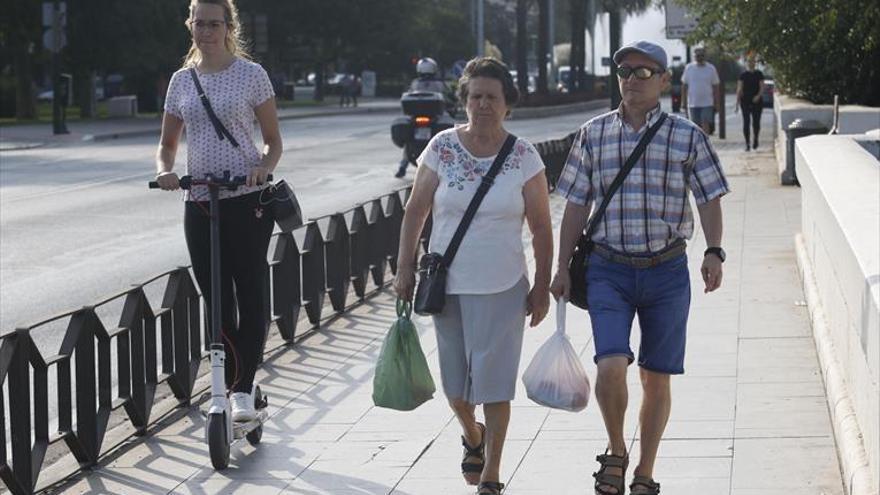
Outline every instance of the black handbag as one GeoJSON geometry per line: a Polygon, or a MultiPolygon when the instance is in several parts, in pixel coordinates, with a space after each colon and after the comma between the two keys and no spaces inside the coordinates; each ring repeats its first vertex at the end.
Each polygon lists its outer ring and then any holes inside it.
{"type": "Polygon", "coordinates": [[[289,232],[304,224],[301,208],[292,188],[283,179],[276,182],[266,189],[261,194],[260,203],[264,205],[268,205],[275,221],[283,232],[289,232]],[[268,199],[264,198],[268,195],[268,199]]]}
{"type": "Polygon", "coordinates": [[[631,170],[643,153],[648,144],[662,125],[666,118],[666,114],[662,113],[655,124],[648,129],[632,152],[608,189],[599,207],[592,213],[585,231],[581,233],[570,259],[568,268],[570,280],[569,302],[582,309],[588,310],[587,295],[587,286],[586,275],[588,267],[588,259],[593,247],[592,237],[612,197],[620,187],[631,170]]]}
{"type": "Polygon", "coordinates": [[[447,269],[450,265],[471,222],[480,204],[490,188],[502,165],[512,149],[517,139],[514,135],[508,134],[506,141],[497,155],[491,167],[483,178],[444,254],[434,253],[427,253],[422,256],[419,263],[419,281],[416,291],[414,303],[414,311],[421,315],[429,315],[441,313],[445,304],[447,269]]]}

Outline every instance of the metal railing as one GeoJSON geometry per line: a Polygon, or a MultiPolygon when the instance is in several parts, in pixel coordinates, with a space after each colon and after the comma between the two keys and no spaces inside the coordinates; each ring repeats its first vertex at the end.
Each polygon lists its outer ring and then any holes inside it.
{"type": "MultiPolygon", "coordinates": [[[[84,470],[96,464],[99,460],[111,413],[121,408],[137,435],[143,435],[151,424],[151,414],[159,384],[166,384],[180,406],[189,406],[207,346],[200,295],[187,267],[178,267],[90,306],[56,316],[0,337],[0,470],[0,477],[13,494],[33,494],[49,446],[63,441],[84,470]],[[58,353],[44,358],[32,339],[32,331],[67,318],[68,324],[58,353]],[[49,401],[49,369],[55,368],[58,411],[57,431],[50,434],[49,401]],[[123,299],[117,326],[108,325],[98,316],[97,309],[123,299]],[[152,307],[143,286],[168,277],[158,309],[152,307]],[[113,397],[112,361],[115,356],[117,394],[113,397]],[[116,353],[110,352],[115,340],[116,353]]],[[[293,232],[276,234],[269,255],[271,301],[267,310],[285,342],[294,342],[302,308],[311,326],[319,327],[327,295],[336,313],[345,311],[351,288],[359,300],[366,298],[369,281],[377,288],[384,288],[386,272],[396,273],[398,244],[404,204],[412,188],[408,187],[343,212],[313,219],[293,232]],[[324,233],[318,224],[327,223],[324,233]],[[304,232],[301,244],[295,239],[304,232]]],[[[549,185],[554,189],[575,134],[535,144],[545,164],[549,185]]]]}
{"type": "MultiPolygon", "coordinates": [[[[98,463],[111,413],[121,409],[138,436],[148,429],[158,386],[166,383],[179,405],[189,406],[207,347],[200,296],[188,267],[178,267],[90,306],[55,316],[0,337],[0,467],[0,477],[13,494],[34,493],[48,447],[63,441],[84,470],[98,463]],[[45,357],[34,342],[31,332],[67,320],[67,327],[57,354],[45,357]],[[50,373],[53,369],[57,394],[57,431],[50,433],[49,400],[50,373]],[[167,278],[162,299],[156,309],[150,302],[143,286],[167,278]],[[99,317],[98,309],[123,301],[117,325],[99,317]],[[111,370],[116,369],[115,395],[111,370]]],[[[267,309],[286,343],[295,341],[301,307],[314,328],[321,324],[325,294],[329,296],[332,309],[338,313],[347,309],[350,286],[359,300],[365,299],[370,279],[377,290],[385,286],[388,267],[395,274],[400,225],[403,217],[402,191],[408,196],[408,187],[343,212],[314,219],[292,232],[276,234],[269,253],[271,303],[267,309]],[[318,225],[326,223],[325,233],[318,225]]]]}

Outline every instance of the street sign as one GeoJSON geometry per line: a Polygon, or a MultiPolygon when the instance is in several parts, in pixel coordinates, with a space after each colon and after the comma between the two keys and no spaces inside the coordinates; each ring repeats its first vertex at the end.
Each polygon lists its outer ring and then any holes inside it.
{"type": "Polygon", "coordinates": [[[66,2],[43,2],[42,7],[42,20],[45,31],[43,35],[43,45],[45,49],[53,53],[57,53],[66,46],[67,42],[65,29],[66,25],[66,2]],[[54,10],[57,4],[58,10],[54,10]]]}
{"type": "MultiPolygon", "coordinates": [[[[54,2],[42,2],[42,25],[49,28],[53,26],[54,18],[54,2]]],[[[58,2],[59,11],[61,16],[60,21],[62,27],[66,26],[66,2],[58,2]]]]}
{"type": "Polygon", "coordinates": [[[666,0],[666,39],[683,39],[696,29],[698,18],[694,17],[686,8],[680,5],[674,0],[666,0]]]}
{"type": "Polygon", "coordinates": [[[53,53],[57,53],[66,46],[67,43],[65,31],[60,31],[58,39],[55,39],[55,31],[50,28],[45,31],[43,35],[43,45],[45,49],[53,53]]]}

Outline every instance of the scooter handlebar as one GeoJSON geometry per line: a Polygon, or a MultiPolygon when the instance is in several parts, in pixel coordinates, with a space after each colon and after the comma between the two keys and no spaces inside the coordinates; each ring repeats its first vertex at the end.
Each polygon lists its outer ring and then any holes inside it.
{"type": "MultiPolygon", "coordinates": [[[[189,189],[194,185],[215,185],[219,187],[232,187],[234,188],[246,184],[247,176],[237,176],[230,179],[209,177],[205,179],[194,179],[192,176],[187,175],[180,177],[179,182],[181,189],[189,189]]],[[[147,186],[151,189],[159,189],[160,187],[157,181],[149,181],[147,186]]],[[[272,182],[274,178],[272,173],[267,175],[267,182],[272,182]]]]}

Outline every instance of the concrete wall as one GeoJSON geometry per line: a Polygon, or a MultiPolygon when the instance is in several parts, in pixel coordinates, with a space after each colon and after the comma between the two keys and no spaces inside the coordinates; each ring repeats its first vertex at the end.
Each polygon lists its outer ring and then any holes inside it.
{"type": "Polygon", "coordinates": [[[845,479],[853,493],[877,493],[880,464],[880,342],[880,163],[851,137],[816,135],[797,139],[797,173],[802,189],[802,232],[799,238],[799,260],[825,382],[845,479]]]}
{"type": "MultiPolygon", "coordinates": [[[[814,120],[823,124],[826,128],[831,129],[833,122],[833,105],[818,105],[802,100],[777,93],[774,99],[774,108],[776,128],[776,155],[778,163],[780,177],[782,177],[786,167],[787,151],[785,129],[798,118],[805,120],[814,120]]],[[[876,108],[853,105],[842,105],[840,109],[839,134],[861,134],[873,129],[880,128],[880,108],[876,108]]],[[[789,184],[788,180],[784,180],[783,184],[789,184]]]]}

